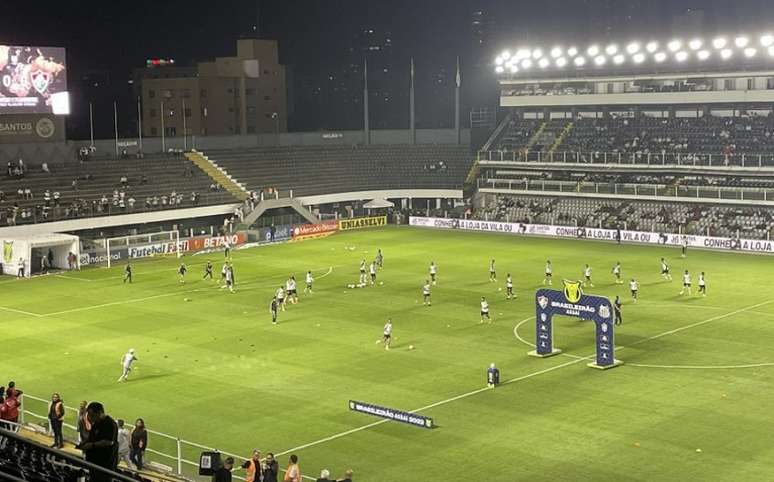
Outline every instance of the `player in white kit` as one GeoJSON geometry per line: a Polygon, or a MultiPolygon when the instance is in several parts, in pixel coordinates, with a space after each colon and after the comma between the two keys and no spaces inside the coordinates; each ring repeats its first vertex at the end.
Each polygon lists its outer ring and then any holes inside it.
{"type": "Polygon", "coordinates": [[[119,377],[118,382],[122,382],[127,380],[128,376],[132,369],[132,365],[137,359],[135,355],[135,351],[132,347],[122,358],[121,362],[122,370],[122,375],[119,377]]]}

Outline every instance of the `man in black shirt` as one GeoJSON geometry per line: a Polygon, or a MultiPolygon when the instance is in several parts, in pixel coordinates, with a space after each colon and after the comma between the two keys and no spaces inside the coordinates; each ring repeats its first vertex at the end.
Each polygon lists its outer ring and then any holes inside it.
{"type": "MultiPolygon", "coordinates": [[[[108,470],[116,470],[118,456],[118,445],[117,441],[118,429],[116,422],[104,412],[104,408],[100,402],[91,402],[87,407],[87,417],[91,427],[87,440],[76,447],[84,452],[85,460],[108,470]]],[[[111,478],[107,474],[100,472],[91,474],[90,480],[94,482],[108,482],[111,478]]]]}
{"type": "Polygon", "coordinates": [[[273,453],[269,452],[267,454],[263,469],[263,482],[278,482],[279,467],[278,463],[274,457],[273,453]]]}
{"type": "Polygon", "coordinates": [[[228,457],[218,469],[215,473],[213,478],[213,482],[232,482],[232,476],[231,471],[233,467],[234,461],[233,457],[228,457]]]}

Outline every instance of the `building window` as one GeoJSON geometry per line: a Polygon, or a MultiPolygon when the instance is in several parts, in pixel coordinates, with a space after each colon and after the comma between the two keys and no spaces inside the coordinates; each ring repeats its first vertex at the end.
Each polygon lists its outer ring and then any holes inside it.
{"type": "Polygon", "coordinates": [[[735,87],[735,79],[724,79],[724,89],[727,90],[736,90],[735,87]]]}
{"type": "Polygon", "coordinates": [[[264,101],[270,101],[271,99],[271,97],[269,96],[264,96],[264,101]]]}
{"type": "Polygon", "coordinates": [[[247,129],[247,133],[249,134],[253,134],[257,131],[256,130],[255,126],[248,126],[247,129]]]}
{"type": "Polygon", "coordinates": [[[148,92],[148,97],[151,98],[155,98],[156,92],[155,94],[155,90],[150,89],[148,92]]]}
{"type": "Polygon", "coordinates": [[[156,136],[157,134],[157,128],[155,127],[151,127],[150,132],[152,136],[156,136]]]}
{"type": "Polygon", "coordinates": [[[177,135],[176,131],[176,127],[172,126],[165,128],[165,135],[169,137],[174,137],[177,135]]]}
{"type": "Polygon", "coordinates": [[[228,94],[232,94],[234,93],[234,89],[230,88],[228,88],[227,91],[228,94]]]}
{"type": "Polygon", "coordinates": [[[263,73],[266,75],[272,74],[271,73],[269,70],[265,69],[264,68],[263,73]]]}
{"type": "Polygon", "coordinates": [[[185,108],[184,113],[185,117],[191,117],[192,115],[192,113],[191,108],[185,108]]]}
{"type": "Polygon", "coordinates": [[[255,114],[257,109],[256,108],[255,106],[247,106],[247,113],[250,114],[255,114]]]}
{"type": "Polygon", "coordinates": [[[229,107],[228,110],[228,112],[234,112],[234,108],[233,107],[229,107]]]}
{"type": "Polygon", "coordinates": [[[755,90],[755,79],[753,78],[748,78],[747,81],[747,90],[755,90]]]}
{"type": "Polygon", "coordinates": [[[155,108],[151,108],[149,112],[150,117],[152,118],[156,117],[157,113],[157,110],[155,108]]]}

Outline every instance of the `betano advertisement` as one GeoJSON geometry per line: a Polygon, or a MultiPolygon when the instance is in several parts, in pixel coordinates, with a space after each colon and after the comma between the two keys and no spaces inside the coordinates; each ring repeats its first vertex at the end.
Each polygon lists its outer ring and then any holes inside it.
{"type": "MultiPolygon", "coordinates": [[[[603,240],[615,241],[618,235],[618,230],[519,223],[508,223],[488,221],[421,217],[411,216],[409,222],[411,226],[427,227],[445,229],[455,229],[484,232],[495,232],[519,235],[533,235],[557,237],[603,240]]],[[[621,242],[680,246],[684,239],[690,247],[774,254],[774,242],[765,240],[757,240],[691,235],[684,236],[679,234],[620,230],[621,242]]]]}

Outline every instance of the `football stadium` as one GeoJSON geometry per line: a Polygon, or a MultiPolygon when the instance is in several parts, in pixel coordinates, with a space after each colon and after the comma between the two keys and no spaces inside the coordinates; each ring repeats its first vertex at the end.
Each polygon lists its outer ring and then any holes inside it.
{"type": "Polygon", "coordinates": [[[589,35],[590,40],[564,37],[560,31],[502,39],[474,68],[455,56],[446,91],[446,125],[424,128],[413,57],[402,85],[406,128],[384,128],[377,108],[369,59],[357,67],[358,129],[293,130],[286,83],[291,76],[275,40],[241,37],[225,56],[184,65],[171,59],[152,59],[135,71],[131,106],[92,101],[67,86],[74,81],[65,46],[32,47],[0,37],[0,151],[5,169],[0,178],[0,403],[0,479],[14,481],[275,481],[704,481],[773,480],[774,330],[774,23],[770,29],[712,30],[661,36],[589,35]],[[497,96],[496,109],[473,111],[463,98],[479,88],[497,96]],[[69,135],[68,120],[77,112],[89,122],[88,139],[69,135]],[[472,71],[493,81],[466,89],[464,72],[472,71]],[[114,136],[95,136],[95,125],[107,122],[114,136]],[[121,116],[133,118],[134,131],[123,135],[121,116]]]}

